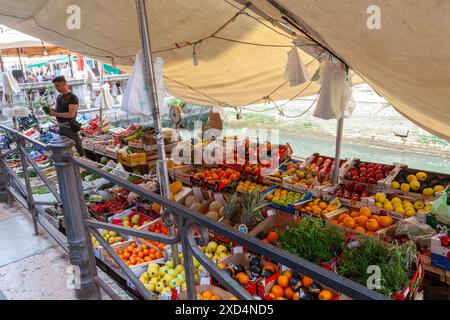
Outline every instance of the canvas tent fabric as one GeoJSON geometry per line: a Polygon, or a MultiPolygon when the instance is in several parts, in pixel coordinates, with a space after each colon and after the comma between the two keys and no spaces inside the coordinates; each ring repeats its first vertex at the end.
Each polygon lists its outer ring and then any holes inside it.
{"type": "Polygon", "coordinates": [[[12,29],[5,28],[0,25],[0,47],[1,53],[3,57],[17,57],[17,49],[21,48],[20,55],[28,58],[43,56],[46,48],[48,55],[65,54],[69,51],[53,45],[40,40],[36,38],[12,29]]]}
{"type": "MultiPolygon", "coordinates": [[[[314,37],[344,60],[351,68],[404,115],[427,130],[444,138],[450,138],[450,115],[449,64],[450,2],[437,0],[420,1],[384,0],[278,0],[278,2],[299,18],[314,37]],[[377,4],[381,10],[382,26],[381,30],[368,30],[367,25],[367,7],[377,4]]],[[[263,21],[254,13],[247,10],[218,32],[215,37],[206,39],[195,47],[199,63],[196,67],[192,63],[193,46],[189,44],[209,36],[235,15],[243,6],[234,0],[165,0],[147,2],[153,54],[165,60],[165,81],[169,92],[190,102],[206,105],[229,106],[243,106],[253,103],[263,104],[267,99],[280,100],[315,94],[320,87],[315,82],[292,87],[283,79],[287,53],[292,46],[292,38],[269,22],[263,21]]],[[[78,0],[82,19],[80,29],[68,29],[65,21],[67,7],[73,4],[73,0],[28,0],[18,1],[0,0],[0,22],[11,27],[49,42],[104,61],[130,71],[135,55],[141,49],[134,1],[78,0]]],[[[282,20],[282,16],[268,0],[254,0],[254,4],[276,19],[282,20]]],[[[316,74],[319,64],[313,56],[301,53],[310,75],[316,74]]]]}

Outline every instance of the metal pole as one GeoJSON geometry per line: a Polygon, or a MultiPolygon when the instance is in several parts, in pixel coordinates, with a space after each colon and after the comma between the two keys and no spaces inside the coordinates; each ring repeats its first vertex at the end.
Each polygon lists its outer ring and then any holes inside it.
{"type": "Polygon", "coordinates": [[[2,54],[0,49],[0,68],[1,72],[5,72],[5,70],[2,54]]]}
{"type": "Polygon", "coordinates": [[[71,56],[69,52],[68,55],[69,65],[70,67],[71,77],[74,78],[73,66],[72,65],[71,56]]]}
{"type": "Polygon", "coordinates": [[[22,139],[24,138],[17,137],[17,148],[19,152],[25,183],[27,198],[27,206],[32,216],[35,235],[38,235],[39,233],[37,222],[38,217],[37,216],[34,204],[34,200],[32,192],[31,184],[29,174],[26,155],[25,154],[25,146],[26,142],[22,139]]]}
{"type": "Polygon", "coordinates": [[[104,85],[104,77],[103,72],[104,70],[103,65],[102,63],[99,67],[100,79],[100,93],[102,97],[103,100],[101,104],[100,103],[99,114],[99,130],[100,130],[99,134],[102,134],[102,130],[103,114],[103,106],[106,102],[104,90],[102,90],[102,86],[104,85]]]}
{"type": "Polygon", "coordinates": [[[17,53],[19,60],[20,67],[23,73],[25,79],[27,78],[26,76],[26,72],[22,63],[21,55],[20,52],[19,48],[16,48],[17,53]]]}
{"type": "Polygon", "coordinates": [[[88,215],[84,212],[86,207],[84,201],[83,193],[80,192],[80,183],[81,179],[79,173],[75,168],[73,164],[73,157],[72,147],[76,144],[70,139],[65,137],[59,136],[48,145],[51,152],[55,164],[65,220],[67,241],[69,249],[69,259],[72,265],[78,267],[74,271],[75,283],[80,285],[75,287],[75,293],[78,299],[85,300],[101,299],[100,290],[95,280],[97,275],[95,258],[90,237],[84,224],[84,218],[88,215]]]}
{"type": "Polygon", "coordinates": [[[193,255],[192,250],[188,242],[188,236],[186,232],[188,227],[185,219],[181,215],[178,218],[178,224],[180,229],[182,244],[183,259],[186,279],[186,286],[188,295],[187,300],[197,300],[196,286],[195,281],[195,269],[193,263],[193,255]]]}
{"type": "MultiPolygon", "coordinates": [[[[145,0],[135,0],[139,24],[140,33],[143,50],[145,67],[145,78],[148,97],[151,105],[156,138],[159,157],[158,164],[159,176],[162,196],[170,199],[170,195],[168,175],[165,150],[164,139],[162,132],[162,127],[156,87],[154,79],[154,72],[151,45],[145,0]]],[[[169,228],[171,236],[175,234],[175,229],[172,215],[165,213],[163,217],[166,224],[169,228]]],[[[176,245],[172,245],[172,253],[175,261],[178,265],[178,249],[176,245]]]]}
{"type": "Polygon", "coordinates": [[[337,125],[336,147],[335,154],[335,163],[333,171],[333,183],[337,185],[339,178],[339,172],[341,156],[341,152],[343,139],[344,117],[342,115],[341,119],[338,120],[337,125]]]}

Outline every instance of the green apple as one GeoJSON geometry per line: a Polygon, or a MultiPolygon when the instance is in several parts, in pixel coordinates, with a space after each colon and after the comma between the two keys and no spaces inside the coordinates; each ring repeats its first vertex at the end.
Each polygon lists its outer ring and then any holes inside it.
{"type": "Polygon", "coordinates": [[[181,274],[178,274],[177,277],[178,280],[182,283],[186,282],[186,278],[185,275],[181,274]]]}
{"type": "Polygon", "coordinates": [[[179,279],[175,278],[176,279],[171,280],[169,284],[169,287],[172,288],[172,289],[177,287],[181,285],[181,283],[179,279]]]}
{"type": "Polygon", "coordinates": [[[123,222],[123,226],[128,227],[130,226],[130,222],[127,220],[123,222]]]}
{"type": "Polygon", "coordinates": [[[156,268],[151,269],[147,270],[148,277],[149,276],[153,278],[158,276],[159,274],[159,270],[156,268]]]}
{"type": "Polygon", "coordinates": [[[174,277],[175,277],[179,274],[173,269],[170,269],[168,272],[168,274],[174,277]]]}
{"type": "Polygon", "coordinates": [[[167,274],[169,269],[165,266],[163,266],[159,268],[159,275],[162,277],[167,274]]]}
{"type": "Polygon", "coordinates": [[[178,273],[180,273],[184,270],[184,266],[180,264],[175,267],[175,271],[178,273]]]}
{"type": "Polygon", "coordinates": [[[165,287],[165,286],[162,282],[158,282],[155,286],[155,289],[154,290],[158,293],[162,292],[162,291],[165,287]]]}
{"type": "Polygon", "coordinates": [[[165,267],[166,265],[169,269],[173,269],[174,267],[174,262],[173,260],[169,260],[165,263],[165,267]]]}
{"type": "Polygon", "coordinates": [[[145,283],[144,285],[149,291],[153,292],[155,291],[156,283],[150,282],[145,283]]]}

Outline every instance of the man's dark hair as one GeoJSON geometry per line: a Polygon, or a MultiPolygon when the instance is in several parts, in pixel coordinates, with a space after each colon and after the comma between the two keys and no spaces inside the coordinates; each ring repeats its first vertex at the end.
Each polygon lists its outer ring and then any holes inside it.
{"type": "Polygon", "coordinates": [[[55,77],[52,81],[52,83],[66,83],[66,80],[64,76],[59,76],[55,77]]]}

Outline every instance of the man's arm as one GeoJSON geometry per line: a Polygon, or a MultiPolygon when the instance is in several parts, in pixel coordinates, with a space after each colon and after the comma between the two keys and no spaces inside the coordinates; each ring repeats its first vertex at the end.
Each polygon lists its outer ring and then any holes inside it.
{"type": "Polygon", "coordinates": [[[78,108],[78,104],[70,104],[69,107],[69,111],[65,113],[59,113],[52,109],[50,113],[50,116],[67,119],[72,119],[76,116],[78,108]]]}

